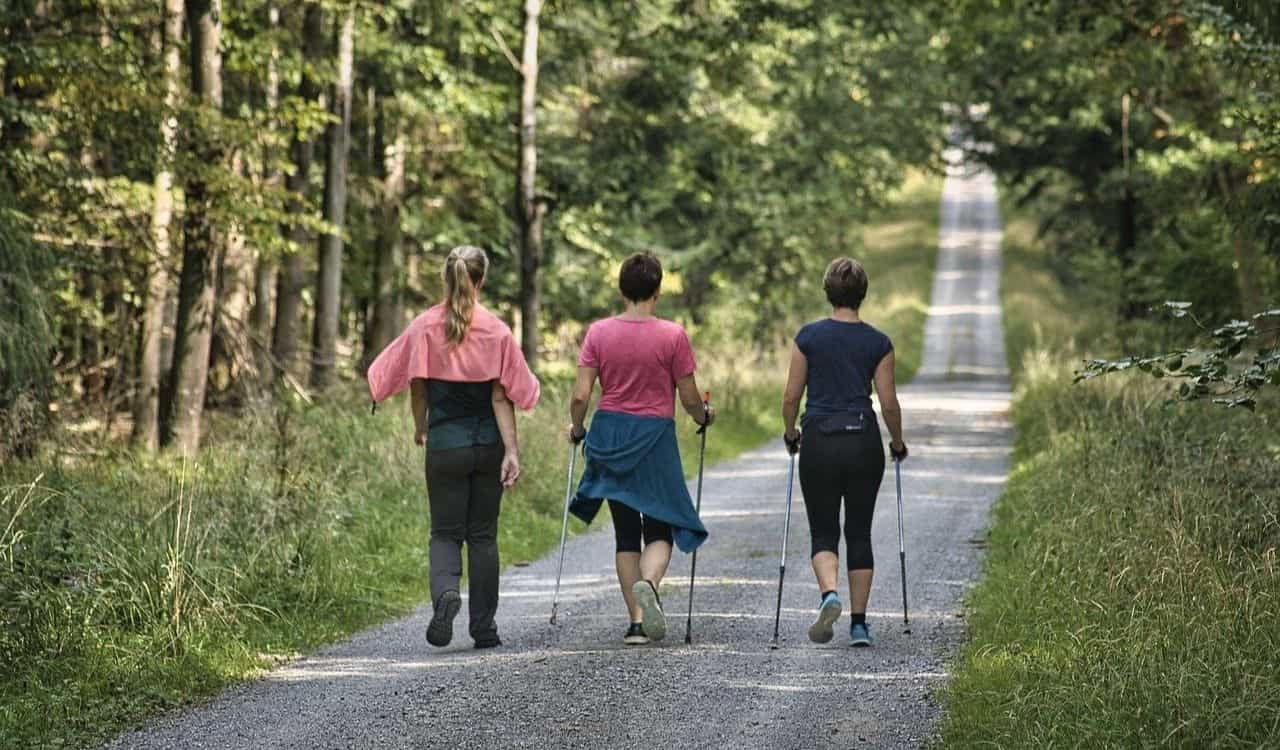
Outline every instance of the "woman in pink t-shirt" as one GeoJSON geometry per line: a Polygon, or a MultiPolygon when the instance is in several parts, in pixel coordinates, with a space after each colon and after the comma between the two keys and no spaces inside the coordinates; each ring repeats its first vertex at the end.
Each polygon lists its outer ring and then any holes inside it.
{"type": "Polygon", "coordinates": [[[701,401],[694,374],[695,360],[687,334],[679,324],[654,317],[662,276],[661,263],[650,253],[638,253],[623,261],[618,284],[626,303],[625,313],[591,324],[584,341],[570,407],[571,417],[570,438],[575,444],[584,441],[587,466],[570,511],[589,523],[607,498],[615,526],[617,574],[630,619],[624,642],[631,646],[663,639],[667,628],[657,590],[670,562],[673,543],[689,553],[706,539],[707,532],[698,517],[684,479],[674,425],[676,393],[685,411],[699,424],[710,425],[715,413],[701,401]],[[583,424],[596,381],[601,384],[601,396],[589,433],[583,424]]]}

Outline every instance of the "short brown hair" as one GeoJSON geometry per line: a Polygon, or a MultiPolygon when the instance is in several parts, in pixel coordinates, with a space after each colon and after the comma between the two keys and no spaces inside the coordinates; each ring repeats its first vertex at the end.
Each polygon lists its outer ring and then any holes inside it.
{"type": "Polygon", "coordinates": [[[858,309],[866,296],[869,281],[864,268],[855,260],[845,257],[834,259],[828,266],[824,275],[823,286],[828,300],[833,307],[840,307],[858,309]]]}
{"type": "Polygon", "coordinates": [[[661,262],[655,255],[647,251],[633,254],[623,261],[619,274],[619,290],[627,300],[638,303],[653,298],[660,289],[663,274],[661,262]]]}

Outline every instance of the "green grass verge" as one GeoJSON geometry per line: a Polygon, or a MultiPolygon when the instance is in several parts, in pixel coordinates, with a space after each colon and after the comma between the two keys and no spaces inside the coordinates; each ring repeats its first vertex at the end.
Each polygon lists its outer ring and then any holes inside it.
{"type": "Polygon", "coordinates": [[[1007,341],[1017,387],[1013,414],[1017,430],[1016,464],[1006,490],[994,509],[983,580],[968,599],[970,633],[944,697],[946,712],[940,743],[944,747],[1259,747],[1280,745],[1280,578],[1276,559],[1280,538],[1280,425],[1274,400],[1253,415],[1203,404],[1169,405],[1160,383],[1118,377],[1079,386],[1071,385],[1071,372],[1089,347],[1109,348],[1101,317],[1080,301],[1082,292],[1062,289],[1023,221],[1014,220],[1006,240],[1004,294],[1007,341]]]}
{"type": "MultiPolygon", "coordinates": [[[[429,529],[421,451],[412,445],[409,412],[402,396],[370,416],[358,390],[310,407],[294,403],[239,415],[211,414],[209,443],[193,465],[109,448],[107,454],[61,451],[37,461],[0,467],[0,706],[0,747],[86,746],[101,740],[153,713],[189,703],[315,647],[408,611],[427,599],[426,550],[429,529]]],[[[897,342],[900,378],[908,379],[918,366],[936,242],[939,179],[914,174],[879,221],[865,227],[859,256],[873,273],[873,289],[863,313],[897,342]]],[[[544,399],[534,415],[519,418],[525,475],[505,499],[499,537],[505,563],[534,561],[558,543],[567,452],[560,433],[566,421],[567,367],[544,383],[544,399]]],[[[707,441],[708,466],[779,434],[782,362],[746,359],[737,351],[701,353],[700,385],[711,390],[720,416],[707,441]]],[[[686,475],[697,471],[698,440],[691,422],[681,418],[679,434],[686,475]]]]}
{"type": "Polygon", "coordinates": [[[870,282],[867,298],[860,313],[864,319],[887,334],[894,343],[896,376],[899,383],[908,383],[920,367],[923,352],[924,324],[928,314],[937,250],[942,180],[937,175],[911,171],[881,216],[863,229],[861,247],[853,254],[867,269],[870,282]]]}

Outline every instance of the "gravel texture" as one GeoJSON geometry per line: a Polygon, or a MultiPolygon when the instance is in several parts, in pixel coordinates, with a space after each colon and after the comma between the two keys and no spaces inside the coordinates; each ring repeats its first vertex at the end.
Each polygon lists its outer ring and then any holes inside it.
{"type": "Polygon", "coordinates": [[[903,634],[893,469],[890,465],[880,496],[873,530],[878,567],[869,617],[876,645],[868,650],[848,647],[848,618],[841,618],[835,641],[818,647],[804,635],[819,598],[808,562],[808,534],[797,481],[787,557],[781,649],[770,650],[789,457],[778,442],[706,470],[702,513],[713,536],[699,555],[691,647],[683,644],[690,558],[678,553],[662,591],[671,627],[664,643],[626,648],[620,643],[627,621],[612,567],[612,538],[606,513],[592,532],[570,540],[558,626],[548,625],[556,555],[504,574],[499,624],[505,647],[483,652],[471,649],[462,608],[451,647],[435,650],[423,642],[428,609],[324,649],[188,711],[160,717],[108,746],[119,748],[565,748],[664,747],[826,748],[917,747],[931,735],[941,712],[934,695],[946,677],[947,663],[963,636],[962,596],[976,576],[988,507],[1004,486],[1012,434],[1007,420],[1008,392],[998,292],[1000,231],[992,177],[954,167],[944,189],[939,258],[921,373],[901,394],[911,455],[902,470],[911,634],[903,634]]]}

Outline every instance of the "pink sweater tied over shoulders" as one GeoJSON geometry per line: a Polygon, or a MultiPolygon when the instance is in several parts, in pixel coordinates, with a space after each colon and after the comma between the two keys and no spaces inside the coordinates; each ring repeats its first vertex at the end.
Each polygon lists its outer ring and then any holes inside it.
{"type": "Polygon", "coordinates": [[[407,389],[414,378],[467,382],[498,381],[505,389],[508,397],[520,410],[531,410],[540,398],[540,383],[530,369],[509,327],[500,319],[478,304],[474,308],[471,326],[461,344],[454,346],[448,342],[445,328],[446,306],[442,303],[430,308],[412,321],[405,331],[382,351],[368,369],[367,378],[373,402],[379,403],[407,389]]]}

